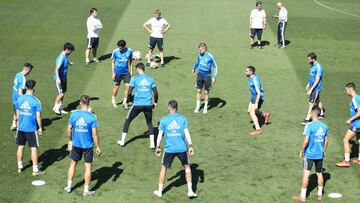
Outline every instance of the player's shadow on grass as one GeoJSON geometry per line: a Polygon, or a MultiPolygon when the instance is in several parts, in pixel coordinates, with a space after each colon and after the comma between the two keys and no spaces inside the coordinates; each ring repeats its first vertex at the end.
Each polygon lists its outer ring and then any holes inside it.
{"type": "MultiPolygon", "coordinates": [[[[92,181],[97,180],[96,184],[90,189],[94,190],[94,191],[100,188],[100,187],[111,179],[113,182],[117,181],[117,180],[123,172],[123,169],[119,168],[123,165],[122,162],[114,162],[112,166],[108,167],[103,167],[96,170],[92,172],[92,181]]],[[[74,186],[72,190],[74,190],[79,187],[80,187],[84,184],[84,180],[81,181],[74,186]]]]}
{"type": "Polygon", "coordinates": [[[181,59],[181,58],[174,56],[164,56],[164,63],[165,65],[171,62],[171,61],[181,59]]]}
{"type": "Polygon", "coordinates": [[[208,110],[210,110],[216,107],[221,108],[223,108],[226,104],[227,102],[226,101],[216,97],[217,98],[209,98],[208,106],[208,110]]]}
{"type": "MultiPolygon", "coordinates": [[[[149,132],[147,131],[142,134],[134,137],[133,137],[126,142],[125,145],[125,146],[139,139],[145,139],[149,138],[149,132]]],[[[156,143],[158,132],[158,130],[159,132],[158,127],[154,127],[154,143],[156,143]]]]}
{"type": "Polygon", "coordinates": [[[291,42],[292,41],[286,40],[285,41],[285,46],[289,45],[291,42]]]}
{"type": "Polygon", "coordinates": [[[42,119],[42,127],[44,128],[53,124],[53,121],[56,121],[62,119],[62,117],[55,117],[51,118],[46,118],[42,119]]]}
{"type": "MultiPolygon", "coordinates": [[[[185,170],[183,169],[175,174],[175,175],[167,179],[169,181],[176,179],[175,181],[174,181],[164,188],[163,193],[164,194],[168,191],[172,189],[174,187],[180,187],[187,184],[185,174],[185,170]]],[[[204,183],[205,180],[204,171],[200,169],[198,169],[199,165],[197,164],[191,164],[190,167],[191,167],[192,177],[192,188],[194,192],[196,192],[198,183],[204,183]]]]}
{"type": "MultiPolygon", "coordinates": [[[[350,145],[352,145],[351,150],[350,158],[355,158],[355,157],[357,158],[358,157],[358,153],[360,153],[359,151],[359,147],[357,146],[359,146],[356,141],[352,140],[349,141],[350,145]]],[[[357,140],[359,140],[360,139],[360,135],[357,135],[357,140]]]]}
{"type": "Polygon", "coordinates": [[[111,57],[112,53],[107,53],[109,54],[105,54],[99,57],[98,59],[101,61],[103,61],[109,59],[111,57]]]}
{"type": "MultiPolygon", "coordinates": [[[[68,104],[67,107],[64,108],[65,111],[70,111],[75,110],[80,103],[80,100],[75,100],[77,101],[74,101],[68,104]]],[[[99,100],[99,97],[91,97],[90,99],[91,101],[95,100],[99,100]]]]}
{"type": "MultiPolygon", "coordinates": [[[[307,192],[306,196],[310,196],[309,195],[315,188],[317,188],[318,184],[317,183],[317,176],[316,174],[312,174],[311,176],[310,174],[308,188],[307,187],[307,192]]],[[[324,189],[325,187],[325,186],[327,182],[327,181],[331,179],[331,174],[327,172],[326,173],[326,169],[323,169],[324,189]]]]}

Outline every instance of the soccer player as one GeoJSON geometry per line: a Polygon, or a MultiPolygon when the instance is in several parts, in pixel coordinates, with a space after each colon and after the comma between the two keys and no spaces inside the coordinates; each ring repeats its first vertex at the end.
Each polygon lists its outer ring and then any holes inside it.
{"type": "MultiPolygon", "coordinates": [[[[350,125],[350,126],[345,135],[343,139],[344,151],[344,155],[345,159],[341,162],[336,164],[336,166],[341,167],[350,167],[350,155],[351,151],[350,147],[349,142],[352,138],[356,137],[356,135],[360,134],[360,97],[356,92],[356,88],[354,83],[348,83],[345,87],[345,91],[347,95],[348,96],[352,98],[350,102],[350,117],[346,122],[346,124],[350,125]]],[[[359,165],[360,167],[360,138],[358,141],[359,149],[359,153],[358,158],[357,160],[353,160],[353,163],[359,165]]]]}
{"type": "Polygon", "coordinates": [[[124,81],[125,87],[123,103],[122,103],[125,109],[128,109],[127,103],[127,99],[129,87],[129,85],[132,75],[132,59],[133,55],[131,49],[126,47],[126,41],[124,40],[119,40],[117,43],[118,49],[115,49],[112,53],[112,78],[114,85],[114,87],[112,91],[112,104],[114,108],[117,108],[117,106],[115,98],[117,94],[122,80],[124,81]]]}
{"type": "Polygon", "coordinates": [[[168,106],[169,114],[161,119],[159,127],[159,132],[157,140],[156,155],[159,156],[161,155],[161,144],[163,133],[164,135],[165,148],[164,150],[161,167],[159,181],[159,186],[158,190],[154,191],[154,194],[159,197],[162,197],[163,184],[164,184],[166,173],[167,168],[170,168],[174,158],[178,157],[181,163],[185,169],[185,174],[188,187],[188,198],[194,198],[198,195],[194,193],[192,189],[192,178],[191,169],[189,163],[189,155],[194,155],[194,150],[192,146],[192,142],[190,134],[188,127],[188,123],[186,118],[182,115],[177,113],[178,107],[178,103],[174,100],[170,100],[168,106]]]}
{"type": "Polygon", "coordinates": [[[256,35],[258,40],[257,42],[258,48],[262,49],[261,42],[262,33],[264,29],[265,29],[267,24],[266,21],[266,14],[262,7],[262,3],[263,2],[260,1],[256,2],[256,9],[251,10],[249,26],[250,30],[250,48],[253,49],[255,45],[254,43],[254,39],[256,35]]]}
{"type": "Polygon", "coordinates": [[[301,148],[300,152],[299,157],[304,159],[304,168],[302,180],[301,190],[301,194],[293,197],[294,200],[302,202],[306,200],[306,193],[307,189],[312,166],[315,165],[315,169],[317,177],[318,186],[317,199],[322,201],[323,192],[323,188],[324,184],[322,170],[324,154],[326,149],[328,145],[328,126],[319,120],[319,116],[321,112],[321,108],[314,106],[311,111],[312,122],[310,122],[305,126],[304,133],[304,139],[301,148]]]}
{"type": "Polygon", "coordinates": [[[99,62],[98,58],[96,57],[97,53],[97,50],[99,42],[99,37],[100,29],[104,28],[100,20],[97,15],[97,11],[99,11],[95,8],[91,8],[90,11],[90,15],[87,20],[87,33],[88,31],[87,38],[87,46],[85,54],[86,58],[86,65],[89,65],[90,63],[90,54],[91,48],[93,52],[94,62],[99,62]]]}
{"type": "Polygon", "coordinates": [[[197,68],[198,70],[197,74],[196,87],[196,107],[194,111],[196,113],[198,113],[200,109],[201,92],[203,88],[205,91],[205,96],[204,94],[205,103],[204,107],[203,112],[205,115],[208,111],[208,103],[211,87],[215,83],[217,75],[217,65],[216,61],[214,57],[211,53],[207,51],[207,45],[203,42],[201,42],[198,46],[199,51],[197,60],[192,69],[192,72],[194,76],[196,73],[197,68]],[[212,66],[213,68],[213,76],[211,79],[212,71],[212,66]]]}
{"type": "Polygon", "coordinates": [[[39,147],[38,134],[41,135],[42,133],[41,112],[42,110],[41,103],[33,94],[35,90],[36,81],[32,80],[28,80],[26,83],[26,95],[21,96],[17,99],[16,108],[16,112],[18,120],[18,126],[16,140],[16,144],[18,145],[17,154],[18,168],[18,172],[21,173],[23,168],[23,163],[22,161],[24,148],[27,141],[27,143],[31,150],[31,158],[33,166],[32,176],[42,175],[46,173],[38,169],[38,157],[37,148],[39,147]],[[37,126],[39,127],[37,130],[37,126]]]}
{"type": "Polygon", "coordinates": [[[307,115],[305,119],[302,123],[302,125],[306,125],[310,121],[311,115],[310,117],[311,110],[314,105],[316,105],[321,109],[321,113],[319,118],[322,119],[324,118],[324,113],[323,106],[320,100],[320,93],[322,88],[323,70],[322,65],[317,61],[317,57],[315,53],[311,52],[307,56],[308,61],[310,65],[310,75],[308,84],[306,86],[306,94],[309,95],[309,106],[307,115]]]}
{"type": "Polygon", "coordinates": [[[258,117],[263,117],[264,119],[264,123],[268,125],[269,121],[270,113],[266,112],[263,112],[259,111],[264,101],[264,96],[265,94],[261,84],[259,78],[255,73],[255,67],[253,66],[248,66],[245,71],[245,75],[249,78],[248,83],[251,98],[248,107],[248,112],[255,126],[255,131],[251,132],[250,131],[250,135],[258,135],[262,134],[262,131],[259,124],[258,117]]]}
{"type": "Polygon", "coordinates": [[[164,34],[170,29],[171,25],[167,22],[165,18],[161,17],[161,12],[158,8],[154,13],[154,17],[151,18],[143,24],[144,27],[150,34],[149,50],[146,59],[147,57],[147,66],[149,66],[151,61],[152,53],[156,45],[157,45],[160,53],[161,65],[163,68],[164,66],[164,59],[163,40],[164,34]]]}
{"type": "Polygon", "coordinates": [[[25,63],[23,66],[22,71],[16,74],[15,77],[13,84],[12,102],[13,106],[14,113],[13,118],[12,124],[10,128],[10,130],[14,130],[18,127],[17,126],[16,107],[17,99],[24,94],[24,91],[26,91],[25,85],[26,81],[26,76],[29,75],[33,68],[33,65],[29,63],[25,63]]]}
{"type": "Polygon", "coordinates": [[[69,56],[75,49],[75,47],[70,43],[65,43],[63,47],[63,51],[59,54],[56,60],[56,65],[55,72],[53,76],[53,77],[55,81],[58,93],[58,94],[55,99],[55,104],[53,108],[54,112],[59,115],[64,114],[68,114],[68,112],[62,109],[62,106],[65,93],[67,90],[67,76],[68,66],[72,64],[69,60],[69,56]]]}
{"type": "Polygon", "coordinates": [[[97,121],[97,117],[89,111],[90,98],[86,95],[80,96],[80,109],[73,111],[69,119],[67,128],[68,134],[68,150],[71,150],[70,155],[71,161],[68,173],[67,186],[63,189],[70,194],[72,187],[72,182],[77,164],[82,158],[84,156],[85,165],[84,180],[84,187],[83,196],[88,196],[92,195],[96,192],[89,189],[91,179],[91,175],[92,163],[94,159],[94,142],[96,146],[96,154],[99,156],[101,153],[99,142],[99,136],[97,131],[98,125],[97,121]]]}
{"type": "Polygon", "coordinates": [[[279,12],[277,16],[276,15],[273,17],[278,18],[278,25],[277,29],[278,29],[277,35],[278,39],[277,46],[280,48],[286,48],[285,39],[285,31],[287,24],[288,16],[288,12],[286,8],[284,6],[282,2],[278,2],[276,5],[276,6],[279,10],[279,12]]]}
{"type": "Polygon", "coordinates": [[[132,106],[129,111],[126,119],[124,123],[123,129],[121,137],[117,142],[121,146],[125,146],[125,141],[129,127],[133,119],[137,117],[142,111],[145,116],[149,134],[150,142],[150,148],[155,148],[154,139],[154,130],[152,122],[152,118],[153,108],[157,108],[158,97],[158,93],[154,79],[144,73],[145,71],[145,65],[142,63],[138,63],[136,66],[136,70],[138,75],[132,78],[130,82],[129,92],[129,97],[134,89],[135,93],[133,106],[132,106]],[[154,92],[154,103],[152,98],[153,94],[154,92]]]}

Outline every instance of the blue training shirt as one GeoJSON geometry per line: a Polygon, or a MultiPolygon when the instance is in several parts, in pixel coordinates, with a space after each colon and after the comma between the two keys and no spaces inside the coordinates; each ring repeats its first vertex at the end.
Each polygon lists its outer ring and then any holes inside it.
{"type": "Polygon", "coordinates": [[[37,130],[37,126],[36,113],[42,111],[41,104],[41,102],[34,96],[29,94],[25,94],[25,95],[19,97],[16,104],[16,108],[19,112],[18,116],[18,120],[19,124],[18,129],[19,131],[28,132],[34,132],[37,130]]]}
{"type": "Polygon", "coordinates": [[[164,151],[168,153],[177,153],[186,152],[187,150],[187,145],[185,139],[185,135],[184,130],[188,128],[188,124],[187,119],[183,115],[175,113],[176,114],[170,114],[164,117],[160,120],[159,130],[163,131],[164,133],[164,137],[165,147],[164,151]]]}
{"type": "MultiPolygon", "coordinates": [[[[358,95],[356,95],[351,99],[350,104],[350,117],[352,117],[357,114],[357,109],[360,108],[360,96],[358,95]]],[[[356,118],[358,119],[352,121],[351,123],[351,127],[360,128],[360,118],[356,118]]]]}
{"type": "Polygon", "coordinates": [[[16,74],[15,77],[13,84],[13,88],[12,99],[13,105],[16,105],[17,100],[19,97],[18,91],[20,90],[24,91],[25,90],[25,86],[26,80],[25,75],[21,72],[20,72],[16,74]]]}
{"type": "Polygon", "coordinates": [[[314,90],[315,91],[320,92],[322,88],[323,69],[321,64],[318,63],[314,64],[310,67],[309,87],[310,89],[315,82],[316,81],[316,77],[320,77],[320,80],[318,84],[314,90]]]}
{"type": "Polygon", "coordinates": [[[257,94],[257,90],[260,90],[260,95],[261,93],[260,99],[263,100],[264,100],[264,96],[265,94],[261,84],[258,76],[256,75],[252,75],[250,78],[249,76],[248,85],[250,92],[251,99],[254,103],[256,100],[257,94]]]}
{"type": "Polygon", "coordinates": [[[152,94],[152,88],[156,87],[156,85],[154,79],[149,76],[145,74],[140,74],[130,79],[132,80],[130,82],[130,87],[133,87],[135,92],[134,101],[134,106],[151,106],[153,105],[152,94]]]}
{"type": "MultiPolygon", "coordinates": [[[[66,80],[67,78],[67,74],[69,62],[69,57],[65,54],[62,52],[57,56],[56,61],[56,68],[58,68],[59,76],[60,80],[66,80]]],[[[56,75],[54,72],[53,79],[56,80],[56,75]]]]}
{"type": "Polygon", "coordinates": [[[324,147],[325,139],[328,135],[328,126],[319,120],[308,123],[305,127],[303,135],[309,137],[309,141],[304,154],[307,159],[317,160],[322,159],[323,159],[324,155],[324,147]]]}
{"type": "Polygon", "coordinates": [[[217,73],[217,65],[216,61],[214,57],[211,53],[207,52],[202,55],[198,51],[198,57],[196,63],[194,64],[193,69],[194,70],[198,69],[198,75],[207,76],[211,76],[212,71],[211,68],[212,67],[213,67],[214,73],[213,72],[213,77],[216,81],[217,73]]]}
{"type": "Polygon", "coordinates": [[[127,48],[122,51],[122,53],[119,49],[115,49],[112,53],[112,54],[111,58],[115,61],[114,69],[114,73],[117,74],[128,74],[130,70],[129,69],[129,63],[131,60],[133,56],[132,51],[130,48],[127,48]]]}
{"type": "Polygon", "coordinates": [[[86,149],[87,148],[92,148],[94,145],[92,135],[92,129],[94,128],[98,128],[97,117],[93,114],[85,110],[75,110],[77,111],[73,111],[68,121],[68,124],[72,126],[72,142],[73,146],[86,149]]]}

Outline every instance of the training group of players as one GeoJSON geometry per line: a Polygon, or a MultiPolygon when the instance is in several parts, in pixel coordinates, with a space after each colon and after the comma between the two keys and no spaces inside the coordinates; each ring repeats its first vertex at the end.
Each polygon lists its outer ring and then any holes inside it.
{"type": "MultiPolygon", "coordinates": [[[[158,96],[155,80],[146,74],[145,70],[151,62],[153,49],[157,46],[160,52],[161,66],[164,68],[163,35],[172,27],[161,15],[160,10],[155,10],[154,16],[144,23],[144,27],[150,34],[149,50],[146,65],[140,62],[135,65],[137,76],[132,74],[134,56],[132,50],[126,46],[126,40],[119,40],[117,44],[118,48],[114,50],[111,57],[112,61],[112,78],[114,85],[112,92],[112,104],[114,108],[118,107],[115,99],[122,81],[125,86],[124,96],[122,104],[124,108],[129,110],[123,126],[122,134],[117,142],[120,146],[125,146],[125,141],[130,124],[140,113],[144,113],[149,133],[150,148],[154,148],[157,156],[161,155],[161,144],[164,136],[164,150],[159,180],[159,188],[153,192],[157,196],[161,198],[166,171],[171,165],[174,158],[178,157],[185,169],[188,191],[187,195],[191,198],[197,197],[193,190],[189,157],[194,151],[186,117],[178,113],[178,103],[174,100],[168,101],[168,108],[169,114],[160,120],[158,137],[155,144],[152,117],[153,108],[157,108],[158,96]],[[132,96],[132,91],[134,94],[132,104],[128,103],[132,96]]],[[[328,126],[319,120],[324,118],[324,109],[320,99],[320,94],[322,87],[323,69],[315,53],[308,53],[307,58],[310,68],[309,82],[305,88],[309,99],[309,106],[305,120],[302,124],[305,125],[304,137],[299,156],[304,159],[304,170],[301,189],[301,194],[293,197],[294,200],[306,201],[306,191],[311,169],[315,165],[318,182],[318,188],[317,199],[322,200],[323,189],[322,164],[328,141],[328,126]]],[[[11,130],[17,130],[16,142],[18,146],[17,152],[18,172],[22,172],[23,168],[22,156],[26,141],[30,149],[34,176],[41,175],[46,172],[39,170],[37,150],[39,145],[38,137],[42,132],[41,113],[42,109],[40,101],[34,96],[36,81],[25,78],[33,70],[33,64],[25,63],[21,72],[16,74],[14,81],[12,101],[14,109],[14,115],[11,130]]],[[[83,195],[88,196],[96,193],[90,189],[91,170],[94,154],[94,148],[97,155],[101,154],[97,129],[97,118],[92,112],[89,96],[83,94],[80,98],[80,109],[73,111],[68,121],[68,149],[70,153],[71,163],[68,171],[67,186],[63,189],[67,192],[72,192],[72,182],[78,161],[84,157],[85,162],[84,185],[83,195]]],[[[197,74],[196,85],[196,102],[195,113],[200,112],[202,91],[204,89],[204,101],[203,114],[208,113],[208,105],[210,91],[217,78],[217,64],[215,58],[207,49],[206,43],[202,42],[198,46],[198,57],[192,69],[193,75],[197,74]]],[[[265,94],[254,66],[247,66],[244,73],[248,78],[248,83],[250,94],[250,101],[248,107],[248,112],[256,129],[249,134],[255,136],[262,134],[262,130],[259,123],[259,117],[263,119],[265,124],[269,124],[270,113],[259,111],[264,101],[265,94]]],[[[69,59],[69,55],[76,49],[72,43],[65,43],[62,51],[56,59],[56,67],[53,75],[58,93],[55,99],[53,110],[58,115],[69,113],[62,108],[64,96],[67,90],[67,74],[68,66],[72,64],[69,59]]],[[[349,141],[360,133],[360,96],[356,94],[355,83],[348,83],[345,87],[346,94],[351,97],[350,106],[350,117],[346,122],[350,127],[343,139],[345,160],[335,165],[341,167],[350,167],[350,148],[349,141]]],[[[90,64],[90,52],[93,52],[94,62],[100,62],[96,55],[99,42],[99,33],[102,26],[101,22],[97,15],[97,9],[92,7],[87,22],[88,35],[85,64],[90,64]]],[[[254,35],[258,36],[260,46],[261,33],[266,24],[265,13],[262,9],[262,2],[256,2],[256,8],[250,14],[250,25],[260,19],[263,24],[262,29],[250,27],[251,48],[253,48],[254,35]]],[[[277,45],[281,48],[285,48],[284,30],[287,23],[287,11],[280,1],[277,5],[279,9],[279,21],[280,37],[277,45]]],[[[358,160],[353,160],[354,164],[360,165],[360,146],[358,160]]]]}

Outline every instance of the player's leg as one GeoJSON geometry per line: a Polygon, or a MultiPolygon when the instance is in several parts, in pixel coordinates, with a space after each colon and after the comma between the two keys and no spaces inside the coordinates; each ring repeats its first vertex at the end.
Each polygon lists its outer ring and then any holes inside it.
{"type": "Polygon", "coordinates": [[[257,36],[258,44],[258,48],[262,49],[262,47],[261,42],[263,29],[257,29],[257,36]]]}
{"type": "Polygon", "coordinates": [[[68,170],[67,179],[67,186],[63,189],[67,192],[71,192],[72,185],[72,181],[75,174],[77,163],[77,161],[71,160],[71,162],[68,170]]]}
{"type": "Polygon", "coordinates": [[[323,170],[322,168],[323,164],[323,160],[315,160],[316,171],[318,186],[317,198],[318,200],[322,200],[323,192],[324,183],[322,170],[323,170]]]}
{"type": "Polygon", "coordinates": [[[18,170],[19,174],[21,172],[23,168],[23,164],[22,159],[23,157],[24,145],[18,145],[17,154],[16,152],[17,156],[18,170]]]}
{"type": "Polygon", "coordinates": [[[196,113],[198,113],[200,109],[201,97],[201,92],[205,84],[204,78],[205,77],[201,75],[197,75],[196,84],[196,107],[194,111],[196,113]]]}
{"type": "Polygon", "coordinates": [[[190,161],[189,156],[186,150],[185,152],[176,154],[179,159],[181,163],[184,167],[185,171],[185,175],[188,188],[188,194],[187,194],[189,198],[193,198],[197,197],[197,194],[194,193],[192,187],[192,175],[190,165],[190,161]]]}
{"type": "Polygon", "coordinates": [[[250,106],[249,111],[250,109],[249,113],[255,127],[255,131],[251,132],[250,135],[258,135],[262,133],[259,123],[258,118],[255,111],[256,111],[255,108],[255,104],[253,102],[249,102],[252,103],[248,106],[250,106]]]}
{"type": "Polygon", "coordinates": [[[86,65],[90,64],[90,58],[89,60],[90,56],[91,48],[92,48],[91,43],[91,39],[93,38],[87,38],[87,47],[85,51],[86,62],[85,63],[86,65]]]}
{"type": "Polygon", "coordinates": [[[163,42],[163,38],[159,38],[158,40],[157,38],[157,45],[159,49],[161,62],[161,67],[164,67],[164,51],[163,42]]]}
{"type": "Polygon", "coordinates": [[[345,135],[343,139],[344,153],[344,161],[341,162],[336,164],[336,166],[341,167],[350,167],[350,156],[351,150],[350,145],[349,143],[352,138],[356,136],[356,132],[352,131],[354,130],[349,129],[345,135]]]}
{"type": "Polygon", "coordinates": [[[318,105],[318,106],[321,110],[321,112],[319,118],[322,118],[323,120],[324,116],[324,111],[322,102],[319,100],[318,105]]]}
{"type": "Polygon", "coordinates": [[[120,87],[121,81],[121,75],[116,74],[115,77],[115,79],[113,81],[114,86],[112,90],[112,104],[114,108],[117,108],[116,99],[117,94],[120,87]]]}
{"type": "Polygon", "coordinates": [[[61,80],[61,87],[63,95],[60,99],[60,103],[59,101],[60,106],[59,109],[61,114],[68,114],[68,112],[63,109],[63,102],[65,95],[65,94],[67,90],[67,80],[61,80]]]}
{"type": "Polygon", "coordinates": [[[62,104],[62,99],[64,96],[64,92],[63,92],[61,83],[59,84],[56,83],[56,89],[57,87],[58,94],[55,99],[55,103],[53,109],[54,112],[59,115],[61,114],[60,112],[61,102],[62,104]]]}
{"type": "Polygon", "coordinates": [[[206,114],[208,111],[208,104],[209,98],[211,87],[211,76],[209,76],[204,78],[204,91],[205,89],[204,94],[205,92],[204,97],[204,99],[205,101],[203,113],[206,114]]]}
{"type": "Polygon", "coordinates": [[[148,53],[145,58],[147,59],[147,64],[145,65],[150,66],[150,61],[151,63],[153,49],[155,48],[156,43],[156,39],[152,37],[150,37],[149,43],[148,47],[149,47],[148,53]]]}
{"type": "Polygon", "coordinates": [[[136,106],[132,106],[129,111],[127,115],[127,117],[124,123],[123,129],[121,137],[117,142],[119,145],[123,146],[125,145],[125,141],[129,127],[133,119],[138,116],[141,111],[140,107],[136,106]]]}
{"type": "Polygon", "coordinates": [[[94,194],[96,192],[91,190],[90,189],[91,176],[92,164],[94,158],[93,149],[94,148],[89,148],[91,149],[83,149],[84,151],[85,168],[84,175],[84,187],[83,196],[89,196],[94,194]]]}
{"type": "Polygon", "coordinates": [[[281,45],[281,24],[283,23],[279,22],[277,28],[277,37],[278,41],[277,42],[277,46],[280,47],[281,45]]]}
{"type": "Polygon", "coordinates": [[[93,49],[92,48],[94,62],[96,62],[96,63],[100,61],[98,60],[97,55],[97,50],[99,42],[99,38],[94,38],[93,47],[92,45],[93,49]]]}
{"type": "Polygon", "coordinates": [[[162,158],[162,163],[160,171],[159,179],[159,183],[158,190],[157,190],[152,193],[159,197],[162,197],[162,192],[165,179],[166,175],[166,169],[170,167],[172,163],[174,158],[177,155],[174,153],[170,153],[164,152],[162,158]]]}
{"type": "Polygon", "coordinates": [[[285,48],[286,46],[285,35],[285,31],[287,24],[287,22],[283,22],[281,26],[281,48],[285,48]]]}
{"type": "MultiPolygon", "coordinates": [[[[354,163],[360,166],[360,140],[359,138],[357,144],[358,142],[358,159],[354,159],[353,162],[354,163]]],[[[356,135],[359,136],[359,134],[356,135]]]]}
{"type": "Polygon", "coordinates": [[[33,172],[32,174],[33,176],[42,175],[46,173],[38,169],[38,150],[39,144],[38,137],[35,131],[30,133],[25,133],[27,142],[28,142],[28,146],[30,147],[31,153],[31,158],[33,166],[33,172]]]}
{"type": "Polygon", "coordinates": [[[249,33],[250,39],[250,48],[252,49],[254,46],[254,39],[256,32],[256,30],[254,29],[250,29],[250,35],[249,33]]]}
{"type": "Polygon", "coordinates": [[[128,109],[127,102],[127,100],[129,88],[131,78],[130,74],[125,74],[127,75],[123,76],[124,83],[125,85],[125,89],[124,94],[123,103],[122,103],[125,109],[128,109]]]}
{"type": "Polygon", "coordinates": [[[304,157],[304,162],[303,167],[304,167],[302,179],[301,186],[301,191],[300,195],[297,195],[293,197],[294,200],[299,201],[304,201],[306,200],[306,196],[309,179],[310,173],[311,173],[311,169],[313,164],[313,160],[310,160],[304,157]]]}
{"type": "Polygon", "coordinates": [[[148,128],[150,143],[149,147],[152,149],[156,148],[155,147],[154,136],[154,130],[152,122],[152,106],[148,106],[150,107],[144,107],[144,108],[143,112],[145,116],[146,122],[148,128]]]}

